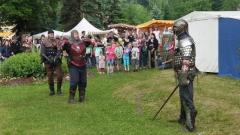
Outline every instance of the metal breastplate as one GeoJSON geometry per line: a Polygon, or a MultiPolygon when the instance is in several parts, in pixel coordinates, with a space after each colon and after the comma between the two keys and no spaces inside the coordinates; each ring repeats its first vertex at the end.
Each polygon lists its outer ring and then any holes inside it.
{"type": "MultiPolygon", "coordinates": [[[[195,46],[193,42],[192,44],[188,45],[185,44],[185,45],[178,44],[178,46],[179,48],[175,50],[174,55],[174,68],[177,70],[181,70],[183,59],[187,59],[190,60],[190,64],[189,73],[194,73],[196,72],[195,61],[196,54],[195,50],[195,46]]],[[[182,43],[184,42],[180,42],[178,43],[182,43]]],[[[191,42],[187,42],[188,44],[191,42]]]]}

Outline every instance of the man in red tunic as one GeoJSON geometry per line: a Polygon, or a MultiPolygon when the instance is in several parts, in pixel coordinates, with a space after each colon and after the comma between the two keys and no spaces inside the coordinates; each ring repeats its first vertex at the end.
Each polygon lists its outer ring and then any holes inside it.
{"type": "Polygon", "coordinates": [[[75,104],[75,103],[74,99],[77,87],[78,87],[79,93],[79,102],[87,102],[85,101],[85,97],[87,82],[87,74],[86,65],[87,63],[85,59],[86,49],[86,48],[89,44],[90,46],[89,41],[85,41],[85,39],[84,39],[81,41],[79,37],[79,34],[77,30],[72,30],[71,33],[71,38],[68,43],[66,41],[63,47],[63,50],[66,50],[67,55],[64,57],[66,57],[68,61],[68,65],[70,76],[70,83],[69,98],[69,102],[73,104],[75,104]],[[89,43],[86,43],[84,42],[88,42],[89,43]]]}

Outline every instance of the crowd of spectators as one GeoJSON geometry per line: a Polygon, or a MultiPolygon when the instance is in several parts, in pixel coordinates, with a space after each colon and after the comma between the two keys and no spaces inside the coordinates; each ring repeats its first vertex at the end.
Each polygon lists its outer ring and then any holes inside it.
{"type": "MultiPolygon", "coordinates": [[[[162,39],[164,39],[164,32],[167,32],[166,28],[163,33],[157,28],[159,27],[154,27],[145,32],[141,32],[137,34],[135,31],[126,31],[122,33],[118,33],[116,36],[113,32],[108,33],[102,38],[97,35],[93,36],[89,35],[85,35],[85,31],[81,31],[81,39],[87,38],[91,39],[91,44],[86,49],[86,54],[87,68],[91,68],[96,67],[97,71],[101,74],[105,74],[105,65],[107,68],[107,74],[113,74],[114,68],[115,66],[118,72],[122,72],[122,64],[125,72],[130,72],[130,65],[132,65],[133,72],[136,72],[140,69],[146,70],[150,68],[158,67],[158,69],[164,69],[171,68],[172,58],[172,54],[174,47],[174,38],[172,38],[170,44],[163,44],[162,39]],[[156,57],[156,50],[162,49],[162,48],[166,50],[166,55],[164,59],[161,57],[156,57]],[[154,64],[157,63],[157,65],[154,64]]],[[[18,41],[16,37],[13,37],[12,40],[0,40],[0,66],[2,61],[6,60],[10,57],[22,52],[26,53],[30,52],[34,48],[35,51],[39,52],[41,42],[46,38],[43,34],[40,39],[35,38],[33,41],[32,36],[26,36],[22,42],[18,41]]],[[[59,35],[55,35],[55,38],[59,40],[69,40],[65,37],[60,37],[59,35]]]]}

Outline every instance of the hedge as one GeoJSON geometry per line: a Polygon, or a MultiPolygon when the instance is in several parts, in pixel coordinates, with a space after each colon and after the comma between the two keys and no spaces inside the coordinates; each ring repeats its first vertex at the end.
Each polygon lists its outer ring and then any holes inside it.
{"type": "MultiPolygon", "coordinates": [[[[2,74],[5,78],[7,76],[14,77],[42,77],[46,76],[45,67],[44,69],[42,62],[41,64],[41,59],[39,54],[35,52],[30,52],[32,53],[21,53],[11,57],[3,62],[0,68],[0,70],[2,74]]],[[[67,73],[68,72],[67,65],[65,58],[63,58],[63,62],[62,66],[63,70],[63,73],[67,73]]]]}

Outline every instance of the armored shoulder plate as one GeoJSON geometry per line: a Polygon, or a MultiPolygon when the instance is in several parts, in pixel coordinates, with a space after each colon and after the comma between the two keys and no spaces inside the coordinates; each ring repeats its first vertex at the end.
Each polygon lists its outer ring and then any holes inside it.
{"type": "Polygon", "coordinates": [[[193,39],[190,37],[186,37],[188,38],[185,38],[179,41],[178,44],[178,48],[184,48],[184,47],[193,45],[194,43],[193,39]]]}

